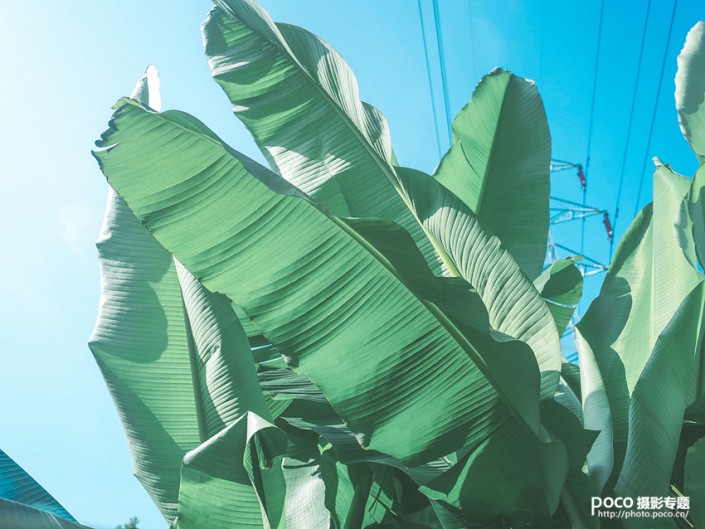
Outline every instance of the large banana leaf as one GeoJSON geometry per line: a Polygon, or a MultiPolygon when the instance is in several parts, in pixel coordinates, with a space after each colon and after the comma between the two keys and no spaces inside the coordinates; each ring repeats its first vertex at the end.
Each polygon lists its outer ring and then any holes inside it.
{"type": "Polygon", "coordinates": [[[675,95],[678,117],[682,132],[701,162],[705,162],[705,23],[700,21],[688,33],[683,49],[678,57],[678,70],[676,76],[676,90],[675,95]]]}
{"type": "Polygon", "coordinates": [[[629,229],[618,250],[599,295],[578,327],[594,359],[594,364],[587,356],[584,376],[596,378],[584,382],[585,387],[594,386],[596,393],[583,393],[586,423],[606,423],[609,412],[612,429],[614,452],[610,455],[602,440],[596,445],[588,461],[602,469],[612,466],[612,475],[606,486],[614,485],[617,475],[616,491],[623,495],[662,495],[666,493],[676,452],[683,414],[687,404],[691,376],[702,333],[703,279],[694,267],[694,246],[690,225],[683,220],[684,200],[692,181],[674,173],[668,166],[659,165],[655,173],[655,200],[653,208],[647,207],[629,229]],[[608,412],[588,403],[592,395],[603,396],[602,387],[611,407],[608,412]]]}
{"type": "Polygon", "coordinates": [[[549,223],[550,167],[550,135],[542,102],[534,82],[516,76],[507,71],[497,68],[481,79],[470,101],[455,118],[452,125],[453,134],[452,145],[434,172],[434,177],[465,203],[478,217],[484,226],[499,238],[529,278],[534,279],[541,273],[546,250],[549,223]]]}
{"type": "MultiPolygon", "coordinates": [[[[151,231],[211,291],[224,293],[241,307],[287,359],[288,363],[315,383],[356,434],[363,445],[392,455],[405,462],[424,462],[485,438],[509,413],[489,380],[495,380],[482,355],[436,307],[408,290],[389,261],[352,228],[310,202],[300,191],[254,162],[230,149],[195,119],[178,112],[154,113],[126,99],[120,102],[96,155],[110,182],[128,200],[133,211],[151,231]]],[[[519,412],[515,397],[502,388],[502,397],[531,431],[537,429],[536,419],[519,412]]]]}
{"type": "Polygon", "coordinates": [[[378,217],[397,222],[411,234],[434,271],[440,272],[440,262],[431,244],[395,189],[396,179],[392,165],[394,159],[386,120],[376,109],[360,101],[356,79],[344,59],[328,44],[302,28],[284,24],[275,24],[267,13],[254,0],[225,0],[216,2],[220,7],[212,10],[203,26],[205,48],[213,76],[231,101],[235,113],[247,127],[270,164],[281,175],[336,214],[360,217],[378,217]]]}
{"type": "Polygon", "coordinates": [[[37,482],[2,450],[0,450],[0,529],[87,529],[81,525],[37,482]]]}
{"type": "MultiPolygon", "coordinates": [[[[210,469],[209,460],[219,454],[218,447],[227,444],[229,457],[223,464],[242,465],[252,443],[257,444],[261,427],[252,427],[244,417],[270,418],[267,405],[260,389],[248,340],[227,298],[208,292],[155,240],[116,194],[111,192],[98,248],[101,260],[102,290],[99,316],[90,345],[114,399],[125,428],[135,463],[135,473],[168,521],[179,520],[186,527],[208,513],[188,500],[194,495],[190,479],[196,469],[200,470],[198,489],[215,498],[225,486],[232,502],[234,483],[205,474],[203,468],[210,469]],[[194,455],[181,473],[182,461],[189,450],[194,455]]],[[[263,526],[258,493],[270,492],[269,511],[277,518],[277,500],[283,502],[283,480],[279,492],[257,490],[253,485],[261,480],[259,467],[252,468],[253,482],[244,485],[247,490],[238,497],[252,517],[238,519],[242,525],[263,526]]],[[[151,106],[158,106],[156,72],[151,68],[132,94],[151,106]]],[[[281,473],[278,467],[271,474],[281,473]]]]}

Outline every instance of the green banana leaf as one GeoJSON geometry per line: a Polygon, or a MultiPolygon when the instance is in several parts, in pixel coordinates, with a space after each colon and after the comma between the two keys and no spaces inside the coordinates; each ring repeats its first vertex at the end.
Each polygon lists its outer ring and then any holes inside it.
{"type": "Polygon", "coordinates": [[[322,518],[321,507],[325,504],[337,526],[359,523],[368,524],[387,523],[401,523],[401,527],[441,527],[439,519],[444,513],[438,514],[430,502],[417,491],[418,486],[439,475],[450,467],[446,460],[440,459],[429,464],[410,469],[394,458],[376,451],[362,448],[354,435],[337,415],[320,391],[298,374],[298,383],[290,384],[282,380],[292,378],[277,368],[263,385],[264,392],[274,392],[277,398],[286,398],[294,401],[277,422],[288,434],[290,447],[284,462],[284,474],[287,481],[287,500],[290,496],[289,483],[297,484],[305,478],[309,483],[300,485],[301,493],[307,495],[309,500],[292,506],[293,512],[287,512],[287,527],[328,527],[328,523],[317,525],[311,522],[291,526],[294,513],[305,517],[302,521],[313,517],[322,518]],[[325,498],[317,503],[322,489],[325,498]],[[357,486],[358,493],[351,492],[357,486]],[[367,476],[361,483],[361,476],[367,476]]]}
{"type": "Polygon", "coordinates": [[[286,434],[254,413],[246,412],[228,426],[187,454],[182,465],[178,513],[173,529],[225,529],[233,527],[274,528],[287,526],[284,513],[285,499],[285,485],[283,473],[274,459],[286,451],[286,434]]]}
{"type": "Polygon", "coordinates": [[[684,46],[678,57],[678,68],[675,81],[676,85],[675,97],[679,123],[684,136],[699,159],[700,163],[705,162],[705,104],[704,100],[705,88],[705,22],[701,21],[691,28],[687,35],[684,46]]]}
{"type": "MultiPolygon", "coordinates": [[[[631,226],[621,243],[600,293],[578,326],[585,343],[581,365],[584,369],[583,398],[586,424],[596,425],[611,422],[613,452],[610,457],[606,437],[599,439],[587,460],[598,467],[591,474],[599,474],[604,478],[605,469],[611,466],[611,475],[606,485],[621,495],[642,495],[657,496],[666,494],[676,453],[683,414],[688,403],[690,382],[702,334],[703,276],[694,268],[695,254],[690,225],[683,220],[684,202],[692,181],[677,174],[666,165],[658,165],[655,175],[653,208],[647,207],[631,226]],[[602,408],[596,402],[605,398],[609,401],[609,410],[602,408]]],[[[637,526],[644,521],[629,521],[629,525],[637,526]]]]}
{"type": "Polygon", "coordinates": [[[202,26],[205,48],[213,76],[231,101],[236,116],[246,125],[271,166],[277,172],[331,211],[339,215],[361,217],[377,217],[396,222],[410,233],[434,271],[440,273],[441,263],[430,242],[395,188],[397,184],[392,164],[394,159],[386,120],[376,109],[360,101],[356,79],[344,59],[328,44],[302,28],[284,24],[275,24],[263,8],[252,0],[219,0],[202,26]]]}
{"type": "Polygon", "coordinates": [[[615,466],[615,456],[618,457],[617,466],[621,466],[626,448],[628,397],[626,390],[620,383],[620,374],[623,378],[623,371],[611,370],[609,368],[617,365],[615,356],[611,357],[612,363],[607,363],[603,360],[599,366],[594,353],[580,331],[579,327],[575,329],[575,340],[579,361],[581,398],[583,409],[583,427],[600,432],[586,458],[590,478],[598,490],[602,491],[609,479],[615,466]],[[600,365],[603,367],[608,384],[604,381],[600,365]]]}
{"type": "Polygon", "coordinates": [[[383,465],[362,463],[344,464],[339,461],[336,453],[330,445],[324,445],[321,454],[321,473],[326,484],[325,501],[327,507],[332,514],[333,526],[350,529],[380,527],[439,528],[440,524],[427,499],[420,494],[408,477],[393,467],[383,465]]]}
{"type": "Polygon", "coordinates": [[[0,449],[0,529],[87,529],[76,521],[74,517],[22,468],[4,452],[0,449]]]}
{"type": "Polygon", "coordinates": [[[420,488],[425,495],[441,504],[466,521],[494,522],[522,511],[533,512],[544,515],[552,514],[558,503],[558,498],[567,474],[567,456],[561,443],[541,443],[537,438],[528,436],[516,420],[510,418],[479,446],[463,458],[447,472],[420,488]],[[550,460],[553,468],[548,481],[543,480],[545,466],[542,460],[550,460]],[[547,500],[546,496],[553,494],[551,505],[547,500]],[[556,476],[555,483],[550,477],[556,476]]]}
{"type": "Polygon", "coordinates": [[[288,447],[282,465],[287,491],[285,507],[286,523],[287,528],[319,528],[328,529],[330,525],[331,515],[325,505],[326,484],[323,479],[321,472],[321,454],[319,446],[319,437],[315,432],[298,430],[294,428],[288,428],[280,424],[288,436],[288,447]]]}
{"type": "Polygon", "coordinates": [[[452,146],[442,159],[433,176],[460,199],[474,212],[485,227],[498,237],[529,278],[533,280],[541,273],[546,251],[549,223],[550,163],[551,141],[543,105],[534,82],[516,76],[507,71],[497,68],[481,79],[468,103],[452,122],[452,146]]]}
{"type": "MultiPolygon", "coordinates": [[[[199,454],[194,460],[202,467],[222,443],[227,443],[232,465],[241,464],[253,439],[257,444],[260,428],[248,430],[247,443],[242,442],[242,418],[248,414],[272,420],[259,384],[249,343],[228,298],[207,291],[155,240],[116,194],[111,191],[103,227],[98,245],[101,262],[102,290],[98,321],[89,345],[106,380],[125,428],[135,463],[136,474],[168,522],[183,518],[185,526],[198,519],[198,508],[180,500],[194,494],[189,482],[194,467],[186,465],[182,473],[183,458],[192,451],[199,454]],[[227,438],[208,448],[220,434],[227,438]]],[[[133,95],[152,107],[159,105],[156,69],[150,68],[145,78],[139,81],[133,95]]],[[[259,492],[250,482],[249,509],[252,518],[238,520],[243,525],[262,526],[259,492]]],[[[224,483],[214,478],[208,481],[201,472],[199,488],[202,492],[216,496],[224,483]]],[[[274,500],[266,504],[276,518],[278,506],[274,500]]],[[[273,495],[283,503],[283,478],[280,492],[273,495]]],[[[260,480],[262,471],[257,467],[250,472],[260,480]]],[[[281,468],[277,467],[267,473],[281,475],[281,468]]]]}
{"type": "Polygon", "coordinates": [[[544,425],[551,434],[551,442],[545,443],[530,437],[510,418],[487,441],[464,457],[451,469],[423,486],[421,490],[432,499],[438,501],[467,522],[497,522],[505,518],[550,518],[557,508],[560,496],[564,503],[579,505],[580,517],[587,527],[592,525],[589,515],[590,495],[577,484],[587,477],[582,474],[582,466],[597,433],[584,430],[578,419],[566,408],[554,401],[549,400],[542,403],[542,416],[544,425]]]}

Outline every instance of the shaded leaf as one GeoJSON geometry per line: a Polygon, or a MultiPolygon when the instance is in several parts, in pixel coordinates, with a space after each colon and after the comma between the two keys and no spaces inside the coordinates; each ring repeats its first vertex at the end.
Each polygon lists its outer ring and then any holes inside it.
{"type": "MultiPolygon", "coordinates": [[[[268,418],[269,412],[258,382],[248,340],[227,298],[207,291],[155,240],[116,194],[111,189],[104,223],[98,245],[101,266],[102,288],[98,320],[89,345],[105,378],[126,431],[135,464],[135,473],[167,520],[172,522],[177,516],[182,458],[188,452],[219,433],[250,410],[268,418]]],[[[156,71],[152,68],[138,84],[133,95],[146,98],[150,106],[159,106],[154,92],[156,71]]],[[[261,524],[261,515],[256,512],[256,522],[261,524]]]]}

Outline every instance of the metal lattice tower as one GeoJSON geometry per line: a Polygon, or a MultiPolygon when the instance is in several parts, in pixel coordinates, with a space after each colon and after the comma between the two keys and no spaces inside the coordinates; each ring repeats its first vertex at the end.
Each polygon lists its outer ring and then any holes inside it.
{"type": "MultiPolygon", "coordinates": [[[[614,234],[608,210],[554,196],[550,196],[550,226],[577,221],[584,225],[585,219],[596,216],[601,217],[608,240],[612,242],[614,234]]],[[[545,263],[545,267],[548,267],[559,259],[582,255],[582,259],[575,264],[580,271],[584,278],[602,273],[607,271],[609,265],[587,255],[583,252],[577,251],[557,241],[549,230],[548,244],[545,263]]],[[[586,178],[581,164],[552,159],[550,168],[551,174],[563,171],[575,170],[578,178],[580,187],[584,194],[587,186],[586,178]]],[[[562,338],[575,336],[575,326],[580,317],[577,306],[562,338]]],[[[566,356],[570,362],[577,360],[577,353],[566,356]]],[[[583,247],[583,239],[584,229],[581,229],[580,246],[583,247]]]]}

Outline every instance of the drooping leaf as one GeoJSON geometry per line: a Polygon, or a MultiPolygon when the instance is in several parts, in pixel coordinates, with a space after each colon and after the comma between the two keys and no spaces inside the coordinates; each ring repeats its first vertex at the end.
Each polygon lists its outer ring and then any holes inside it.
{"type": "Polygon", "coordinates": [[[294,428],[285,428],[289,442],[287,449],[287,453],[282,462],[282,467],[286,485],[286,500],[285,504],[286,528],[329,528],[331,516],[325,506],[325,498],[326,486],[321,473],[321,455],[318,442],[319,438],[315,432],[298,430],[294,428]]]}
{"type": "Polygon", "coordinates": [[[676,85],[675,99],[681,131],[702,164],[705,160],[705,22],[700,21],[688,33],[683,49],[678,57],[678,68],[675,81],[676,85]]]}
{"type": "Polygon", "coordinates": [[[396,222],[410,233],[435,272],[440,272],[440,262],[430,242],[395,188],[394,160],[387,122],[379,111],[360,101],[356,79],[347,64],[337,51],[318,37],[299,27],[274,23],[266,11],[251,0],[222,0],[209,15],[203,26],[205,48],[213,76],[231,101],[236,115],[247,127],[270,164],[282,176],[336,214],[357,217],[377,217],[396,222]]]}
{"type": "Polygon", "coordinates": [[[542,443],[535,438],[530,438],[515,420],[509,419],[484,442],[464,457],[448,471],[421,488],[422,492],[431,499],[437,501],[466,521],[483,522],[495,522],[522,512],[530,512],[542,515],[550,515],[556,509],[560,492],[568,470],[567,453],[560,442],[542,443]],[[546,474],[547,467],[543,461],[551,461],[551,472],[546,474]]]}
{"type": "Polygon", "coordinates": [[[550,135],[542,102],[534,82],[516,76],[507,71],[497,68],[482,78],[468,103],[453,121],[452,145],[434,173],[434,177],[459,198],[475,213],[485,227],[498,237],[530,279],[536,278],[541,272],[546,250],[549,221],[550,156],[551,146],[550,135]]]}
{"type": "Polygon", "coordinates": [[[386,527],[402,527],[412,529],[437,529],[441,527],[438,517],[427,499],[420,494],[413,482],[397,468],[373,463],[358,463],[346,464],[340,461],[337,454],[330,445],[324,445],[321,454],[321,464],[322,478],[326,484],[325,501],[333,521],[333,527],[352,529],[386,527]]]}
{"type": "Polygon", "coordinates": [[[246,412],[211,438],[185,455],[181,475],[178,512],[175,529],[225,529],[233,527],[272,528],[285,528],[284,497],[285,485],[281,467],[273,461],[286,450],[286,437],[283,432],[254,413],[246,412]]]}

